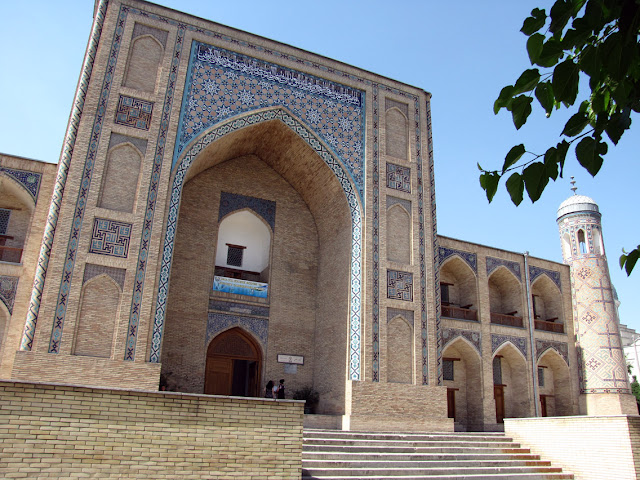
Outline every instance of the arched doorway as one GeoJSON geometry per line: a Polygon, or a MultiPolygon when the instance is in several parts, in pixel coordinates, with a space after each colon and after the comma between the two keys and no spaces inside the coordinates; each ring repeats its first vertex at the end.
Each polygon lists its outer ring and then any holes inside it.
{"type": "Polygon", "coordinates": [[[207,350],[204,394],[243,396],[258,396],[259,391],[262,357],[260,349],[256,342],[247,334],[239,328],[232,328],[215,337],[210,343],[207,350]]]}

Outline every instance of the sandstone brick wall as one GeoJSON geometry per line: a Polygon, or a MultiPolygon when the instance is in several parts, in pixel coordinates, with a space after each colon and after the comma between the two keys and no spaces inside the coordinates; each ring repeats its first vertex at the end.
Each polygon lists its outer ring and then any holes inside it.
{"type": "Polygon", "coordinates": [[[187,394],[83,388],[79,387],[15,382],[0,382],[0,438],[4,447],[0,450],[0,478],[18,478],[183,479],[247,479],[270,478],[299,480],[301,473],[302,421],[303,402],[205,396],[187,394]]]}
{"type": "Polygon", "coordinates": [[[575,475],[576,480],[634,480],[640,476],[640,416],[592,416],[516,419],[505,419],[505,433],[554,464],[575,475]]]}

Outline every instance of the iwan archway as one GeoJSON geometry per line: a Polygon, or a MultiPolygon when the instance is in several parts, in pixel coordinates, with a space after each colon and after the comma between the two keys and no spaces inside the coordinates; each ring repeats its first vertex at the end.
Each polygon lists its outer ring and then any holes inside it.
{"type": "Polygon", "coordinates": [[[254,113],[219,126],[200,136],[185,153],[175,170],[169,209],[150,360],[162,363],[165,376],[180,365],[192,364],[181,374],[194,376],[181,389],[189,391],[203,391],[204,339],[209,340],[222,323],[246,329],[258,338],[265,353],[260,379],[262,384],[281,375],[280,355],[304,356],[304,362],[289,378],[289,390],[309,385],[326,394],[319,408],[329,413],[342,413],[345,379],[358,379],[360,375],[360,332],[361,212],[356,192],[341,165],[332,154],[304,125],[283,109],[277,108],[254,113]],[[215,260],[219,222],[235,210],[248,209],[268,223],[273,235],[268,272],[259,272],[268,285],[268,295],[263,299],[249,299],[232,295],[225,297],[210,293],[215,271],[220,272],[215,260]]]}

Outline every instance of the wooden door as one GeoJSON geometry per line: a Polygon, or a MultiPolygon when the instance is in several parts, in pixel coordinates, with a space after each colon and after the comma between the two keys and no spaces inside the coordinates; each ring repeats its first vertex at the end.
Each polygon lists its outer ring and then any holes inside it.
{"type": "Polygon", "coordinates": [[[540,395],[541,415],[542,417],[546,417],[548,416],[547,409],[546,395],[540,395]]]}
{"type": "Polygon", "coordinates": [[[447,388],[447,402],[448,418],[452,418],[455,420],[456,415],[455,400],[455,391],[459,389],[453,388],[447,388]]]}
{"type": "Polygon", "coordinates": [[[504,385],[494,384],[494,398],[496,406],[496,419],[497,423],[504,423],[505,408],[504,393],[504,385]]]}
{"type": "Polygon", "coordinates": [[[243,396],[259,396],[260,390],[261,353],[259,346],[250,335],[238,328],[232,328],[214,338],[208,346],[205,370],[205,383],[204,394],[243,396]]]}

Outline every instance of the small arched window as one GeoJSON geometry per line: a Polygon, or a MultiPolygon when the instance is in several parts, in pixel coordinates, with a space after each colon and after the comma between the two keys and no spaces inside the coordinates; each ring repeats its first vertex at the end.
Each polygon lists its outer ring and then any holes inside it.
{"type": "Polygon", "coordinates": [[[571,246],[570,237],[569,233],[564,233],[563,237],[562,238],[562,242],[563,252],[565,259],[570,258],[572,255],[572,251],[571,246]]]}
{"type": "Polygon", "coordinates": [[[594,253],[600,255],[604,253],[604,250],[602,242],[602,235],[599,227],[594,226],[592,229],[593,245],[594,253]]]}
{"type": "Polygon", "coordinates": [[[578,242],[579,246],[579,250],[581,254],[585,254],[588,253],[587,245],[586,243],[584,230],[580,229],[577,234],[578,242]]]}

